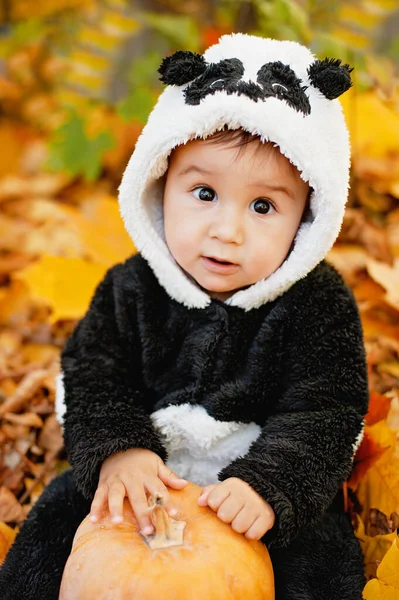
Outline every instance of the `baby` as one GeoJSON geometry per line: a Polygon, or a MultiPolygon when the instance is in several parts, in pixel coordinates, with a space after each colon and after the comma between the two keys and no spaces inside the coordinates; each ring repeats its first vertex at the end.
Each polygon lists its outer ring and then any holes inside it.
{"type": "Polygon", "coordinates": [[[367,374],[361,326],[355,299],[334,268],[323,260],[341,228],[348,187],[349,141],[337,97],[350,87],[350,69],[336,60],[317,61],[307,49],[297,44],[237,34],[223,37],[203,55],[180,51],[164,60],[159,71],[167,86],[150,116],[122,179],[119,199],[122,216],[139,253],[110,269],[96,290],[90,306],[65,346],[57,394],[57,413],[63,422],[65,443],[72,468],[53,480],[34,506],[0,572],[0,589],[7,590],[4,599],[57,598],[63,569],[78,525],[89,511],[93,522],[108,508],[114,523],[121,522],[124,497],[129,499],[143,533],[152,533],[147,496],[161,491],[170,514],[174,512],[167,488],[183,489],[189,480],[203,487],[198,503],[208,506],[237,532],[268,545],[274,568],[277,600],[360,600],[364,583],[362,554],[343,506],[341,486],[348,476],[361,435],[368,401],[367,374]]]}

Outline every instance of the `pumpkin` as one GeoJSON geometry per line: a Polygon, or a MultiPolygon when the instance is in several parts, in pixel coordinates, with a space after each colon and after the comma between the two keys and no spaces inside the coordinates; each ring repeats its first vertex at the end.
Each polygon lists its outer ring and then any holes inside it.
{"type": "Polygon", "coordinates": [[[209,507],[202,507],[196,504],[202,488],[190,482],[183,490],[169,490],[174,506],[179,510],[177,519],[171,518],[162,506],[162,497],[150,498],[150,509],[155,531],[151,536],[141,535],[129,502],[124,500],[124,521],[117,525],[111,523],[109,513],[105,514],[97,523],[91,523],[88,516],[83,520],[75,534],[72,550],[65,567],[58,600],[154,600],[158,598],[165,600],[185,600],[203,598],[207,600],[239,599],[248,598],[252,600],[274,600],[274,582],[272,566],[267,548],[259,541],[249,540],[242,534],[235,532],[229,524],[223,523],[209,507]]]}

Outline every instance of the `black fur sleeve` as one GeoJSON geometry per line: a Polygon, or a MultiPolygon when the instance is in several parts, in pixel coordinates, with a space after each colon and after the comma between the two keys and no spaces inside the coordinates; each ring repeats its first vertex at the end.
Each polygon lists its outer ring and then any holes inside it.
{"type": "Polygon", "coordinates": [[[293,297],[295,309],[287,314],[284,357],[285,379],[281,395],[273,415],[267,420],[259,436],[246,455],[237,459],[220,472],[219,480],[237,476],[249,484],[273,507],[276,516],[275,526],[261,539],[269,546],[280,547],[288,546],[301,529],[314,522],[328,507],[340,486],[347,478],[351,470],[354,450],[363,428],[363,417],[367,411],[368,399],[367,371],[361,324],[356,303],[349,289],[339,281],[339,277],[328,265],[314,289],[307,290],[304,281],[297,285],[302,292],[293,297]]]}
{"type": "Polygon", "coordinates": [[[95,292],[89,309],[67,342],[61,356],[61,363],[64,379],[66,411],[64,425],[65,444],[78,487],[86,498],[91,498],[97,486],[100,468],[103,461],[112,454],[134,447],[143,447],[156,452],[162,459],[166,460],[166,451],[153,427],[147,411],[144,394],[141,390],[140,364],[139,351],[134,345],[134,339],[124,306],[123,290],[115,281],[118,265],[109,270],[95,292]]]}

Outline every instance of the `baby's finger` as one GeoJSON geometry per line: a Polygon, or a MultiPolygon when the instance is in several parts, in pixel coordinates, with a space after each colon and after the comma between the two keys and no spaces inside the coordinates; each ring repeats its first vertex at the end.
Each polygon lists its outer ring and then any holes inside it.
{"type": "Polygon", "coordinates": [[[253,509],[249,505],[244,505],[244,507],[242,508],[231,522],[231,526],[236,532],[241,533],[247,532],[255,521],[258,515],[254,515],[253,509]]]}
{"type": "Polygon", "coordinates": [[[126,487],[127,494],[136,519],[138,523],[140,531],[148,536],[155,531],[150,517],[147,497],[143,485],[130,486],[132,485],[126,487]]]}
{"type": "Polygon", "coordinates": [[[198,499],[198,504],[202,506],[206,506],[208,503],[208,499],[210,492],[214,489],[216,484],[212,484],[207,486],[203,488],[201,494],[198,499]]]}
{"type": "Polygon", "coordinates": [[[124,485],[122,481],[116,480],[109,486],[108,501],[109,509],[111,517],[111,522],[115,524],[120,524],[123,520],[123,501],[126,494],[126,490],[124,485]]]}
{"type": "Polygon", "coordinates": [[[208,494],[207,503],[210,508],[217,512],[222,503],[230,496],[231,492],[227,487],[220,484],[216,484],[213,488],[208,494]]]}
{"type": "Polygon", "coordinates": [[[107,484],[101,484],[97,489],[94,496],[91,506],[90,513],[90,522],[97,522],[99,519],[102,511],[105,507],[107,497],[108,493],[108,488],[107,484]]]}
{"type": "Polygon", "coordinates": [[[249,539],[253,539],[257,540],[261,539],[270,528],[270,525],[268,521],[260,517],[258,517],[247,531],[246,530],[245,536],[249,539]]]}
{"type": "Polygon", "coordinates": [[[158,477],[162,482],[170,487],[177,489],[181,489],[187,485],[188,481],[180,477],[176,474],[168,467],[162,462],[158,469],[158,477]]]}

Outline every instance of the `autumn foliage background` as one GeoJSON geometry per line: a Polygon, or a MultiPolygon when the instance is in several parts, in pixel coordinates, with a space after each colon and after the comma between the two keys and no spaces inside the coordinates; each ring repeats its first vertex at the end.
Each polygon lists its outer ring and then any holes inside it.
{"type": "Polygon", "coordinates": [[[95,287],[108,268],[135,252],[118,212],[117,187],[140,130],[161,89],[156,72],[163,56],[181,48],[201,52],[222,34],[239,31],[302,42],[310,46],[317,55],[338,57],[354,66],[354,86],[342,99],[352,140],[353,163],[350,196],[342,232],[328,259],[340,270],[356,297],[361,312],[368,360],[371,398],[365,436],[356,456],[353,472],[345,488],[353,525],[363,548],[367,580],[364,599],[399,599],[399,80],[398,76],[399,54],[399,8],[396,0],[350,0],[325,3],[314,0],[190,0],[183,3],[176,0],[140,1],[118,0],[6,0],[0,8],[0,564],[22,522],[50,479],[67,467],[60,428],[54,416],[55,377],[59,370],[59,355],[67,337],[86,310],[95,287]]]}

